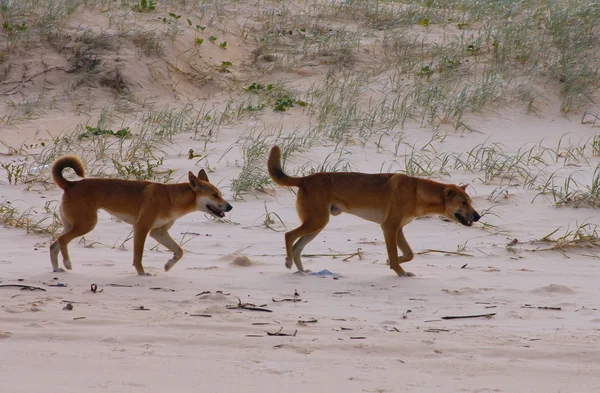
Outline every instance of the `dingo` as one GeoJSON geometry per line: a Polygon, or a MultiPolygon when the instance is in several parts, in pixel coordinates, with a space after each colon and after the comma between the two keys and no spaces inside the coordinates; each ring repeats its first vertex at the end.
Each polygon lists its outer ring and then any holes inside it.
{"type": "Polygon", "coordinates": [[[133,226],[134,238],[134,252],[133,265],[139,275],[146,275],[142,263],[144,244],[148,234],[175,254],[165,265],[165,271],[170,270],[183,255],[183,250],[171,237],[168,232],[176,220],[185,215],[194,211],[208,212],[218,217],[224,217],[225,213],[232,210],[232,206],[222,198],[221,192],[210,183],[204,170],[199,171],[198,176],[189,171],[189,183],[167,184],[117,179],[88,178],[78,181],[65,180],[62,173],[65,168],[72,168],[79,177],[85,177],[84,167],[79,158],[72,156],[63,156],[52,165],[52,179],[64,192],[60,208],[60,215],[64,230],[50,247],[50,255],[53,271],[64,271],[58,264],[58,252],[62,252],[64,267],[70,271],[72,267],[67,246],[72,240],[91,231],[97,223],[97,210],[103,209],[112,215],[133,226]]]}
{"type": "Polygon", "coordinates": [[[350,172],[344,173],[322,172],[303,177],[290,177],[283,172],[281,166],[281,152],[278,146],[273,146],[268,161],[268,170],[271,177],[277,185],[298,187],[296,206],[298,214],[302,224],[297,228],[285,233],[286,259],[286,267],[291,268],[293,261],[300,272],[305,272],[301,260],[301,253],[305,246],[317,236],[328,223],[330,214],[336,216],[344,212],[349,213],[381,225],[384,235],[390,267],[400,276],[415,276],[405,271],[399,264],[411,261],[414,255],[403,234],[403,227],[418,217],[434,214],[440,214],[469,227],[481,218],[471,205],[471,200],[465,191],[466,186],[459,186],[416,178],[401,174],[369,174],[350,172]],[[399,258],[397,246],[404,254],[399,258]]]}

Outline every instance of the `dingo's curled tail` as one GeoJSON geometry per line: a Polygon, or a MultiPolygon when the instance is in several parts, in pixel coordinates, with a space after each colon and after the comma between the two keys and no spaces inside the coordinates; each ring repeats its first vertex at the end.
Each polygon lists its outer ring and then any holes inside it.
{"type": "Polygon", "coordinates": [[[271,150],[268,161],[268,171],[271,178],[277,185],[282,186],[292,186],[297,187],[300,185],[302,178],[298,177],[291,177],[285,174],[282,169],[281,164],[281,150],[276,144],[271,150]]]}
{"type": "Polygon", "coordinates": [[[64,156],[55,161],[52,167],[52,179],[58,186],[64,190],[74,183],[64,178],[62,173],[65,168],[70,168],[74,170],[77,175],[81,177],[85,177],[85,172],[83,164],[79,158],[74,156],[64,156]]]}

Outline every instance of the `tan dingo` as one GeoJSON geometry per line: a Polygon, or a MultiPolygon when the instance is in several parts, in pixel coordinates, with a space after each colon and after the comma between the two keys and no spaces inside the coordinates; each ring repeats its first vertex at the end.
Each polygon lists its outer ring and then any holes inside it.
{"type": "Polygon", "coordinates": [[[79,158],[72,156],[63,156],[52,165],[52,178],[57,185],[64,190],[60,210],[60,214],[64,230],[50,247],[50,254],[53,271],[57,272],[64,271],[58,264],[58,253],[61,252],[65,268],[71,271],[72,265],[67,248],[70,241],[91,231],[97,223],[97,210],[103,209],[112,215],[133,226],[134,238],[134,255],[133,264],[139,275],[146,275],[142,263],[142,258],[145,241],[148,234],[175,254],[165,265],[165,271],[171,269],[183,255],[183,250],[171,237],[168,232],[176,220],[189,213],[196,211],[208,212],[218,217],[224,217],[225,212],[232,210],[232,206],[222,198],[220,191],[210,183],[204,169],[196,176],[190,171],[188,175],[189,183],[163,184],[144,181],[136,181],[117,179],[87,178],[79,181],[68,181],[62,175],[64,168],[72,168],[78,176],[85,177],[83,165],[79,158]]]}
{"type": "Polygon", "coordinates": [[[281,152],[278,146],[273,146],[268,161],[268,170],[271,177],[277,185],[298,187],[296,206],[299,217],[302,223],[299,227],[285,234],[286,257],[286,267],[291,268],[293,260],[299,271],[305,272],[301,260],[302,249],[319,234],[328,223],[330,214],[335,216],[345,212],[379,224],[383,230],[390,266],[399,276],[415,276],[405,271],[399,264],[413,260],[414,255],[403,234],[403,227],[418,217],[439,214],[469,227],[481,218],[471,205],[471,200],[465,191],[466,186],[459,186],[411,177],[401,174],[369,174],[350,172],[333,173],[329,172],[317,173],[304,177],[290,177],[283,172],[281,166],[281,152]],[[399,257],[397,246],[404,254],[399,257]]]}

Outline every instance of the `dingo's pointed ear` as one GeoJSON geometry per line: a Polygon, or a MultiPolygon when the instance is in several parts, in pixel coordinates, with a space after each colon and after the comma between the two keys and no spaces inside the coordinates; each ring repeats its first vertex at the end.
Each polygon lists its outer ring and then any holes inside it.
{"type": "Polygon", "coordinates": [[[451,187],[446,187],[448,188],[444,189],[444,197],[447,199],[455,197],[457,194],[456,190],[451,187]]]}
{"type": "Polygon", "coordinates": [[[465,185],[461,185],[460,187],[463,191],[467,191],[466,190],[468,186],[468,184],[463,184],[465,185]]]}
{"type": "Polygon", "coordinates": [[[208,176],[207,175],[204,169],[201,169],[198,174],[198,179],[202,181],[209,182],[208,176]]]}
{"type": "Polygon", "coordinates": [[[189,183],[191,187],[197,189],[201,187],[198,177],[196,177],[190,170],[188,174],[189,183]]]}

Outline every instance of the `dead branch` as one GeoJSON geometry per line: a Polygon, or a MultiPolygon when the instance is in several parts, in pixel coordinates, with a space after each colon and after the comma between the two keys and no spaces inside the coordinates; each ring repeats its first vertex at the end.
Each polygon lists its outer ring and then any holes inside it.
{"type": "Polygon", "coordinates": [[[472,318],[485,317],[489,318],[496,315],[496,313],[489,313],[487,314],[468,315],[460,316],[444,316],[440,318],[443,319],[447,319],[445,320],[452,319],[457,319],[472,318]]]}
{"type": "Polygon", "coordinates": [[[297,330],[295,330],[293,334],[283,333],[281,333],[283,326],[279,331],[275,332],[270,332],[264,331],[270,336],[296,336],[297,332],[297,330]]]}
{"type": "Polygon", "coordinates": [[[254,311],[271,312],[273,311],[262,307],[257,307],[256,305],[249,303],[242,303],[240,299],[238,297],[238,304],[236,305],[229,305],[225,307],[228,309],[242,309],[254,311]]]}
{"type": "Polygon", "coordinates": [[[51,71],[56,70],[60,70],[69,73],[73,72],[73,69],[68,70],[62,67],[55,66],[57,67],[52,67],[35,74],[27,79],[23,79],[19,81],[8,81],[0,82],[0,86],[3,85],[9,85],[14,84],[18,85],[11,88],[4,92],[0,93],[2,95],[13,95],[12,91],[18,88],[23,86],[27,83],[32,81],[35,78],[40,75],[45,74],[51,71]]]}
{"type": "Polygon", "coordinates": [[[298,320],[298,323],[302,325],[308,324],[311,323],[316,323],[319,321],[315,319],[311,319],[309,320],[298,320]]]}
{"type": "Polygon", "coordinates": [[[560,307],[539,306],[533,306],[529,304],[526,304],[520,308],[535,308],[545,310],[562,310],[562,308],[560,307]]]}
{"type": "Polygon", "coordinates": [[[431,253],[438,253],[454,255],[470,257],[473,257],[473,255],[460,252],[448,251],[433,249],[428,249],[415,253],[419,255],[431,253]]]}
{"type": "Polygon", "coordinates": [[[150,290],[154,290],[168,292],[175,292],[175,290],[174,289],[158,287],[151,287],[150,290]]]}
{"type": "Polygon", "coordinates": [[[431,328],[423,331],[428,332],[432,332],[436,333],[443,332],[449,332],[449,330],[445,329],[431,328]]]}
{"type": "Polygon", "coordinates": [[[280,302],[308,302],[306,301],[302,301],[302,299],[298,298],[285,298],[278,300],[274,298],[272,298],[272,301],[277,303],[280,302]]]}
{"type": "Polygon", "coordinates": [[[345,261],[346,261],[355,256],[358,256],[359,258],[359,260],[361,260],[363,259],[363,255],[362,250],[363,249],[359,248],[358,247],[357,252],[353,253],[342,260],[345,261]]]}
{"type": "Polygon", "coordinates": [[[37,290],[46,291],[46,289],[39,287],[27,285],[19,284],[0,284],[0,287],[17,287],[22,289],[20,290],[37,290]]]}

